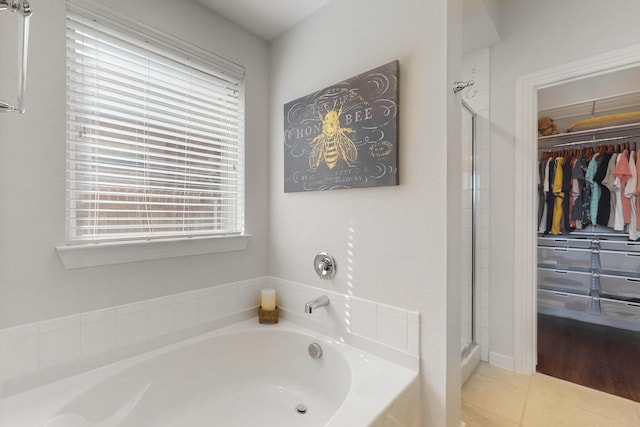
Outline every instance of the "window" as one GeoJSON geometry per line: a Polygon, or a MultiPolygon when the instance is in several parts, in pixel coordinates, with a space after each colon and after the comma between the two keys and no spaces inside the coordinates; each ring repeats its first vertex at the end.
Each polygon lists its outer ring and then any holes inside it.
{"type": "Polygon", "coordinates": [[[67,243],[144,240],[162,238],[241,234],[244,230],[244,150],[243,69],[179,41],[171,40],[150,29],[134,30],[132,25],[119,23],[72,4],[67,6],[67,243]]]}

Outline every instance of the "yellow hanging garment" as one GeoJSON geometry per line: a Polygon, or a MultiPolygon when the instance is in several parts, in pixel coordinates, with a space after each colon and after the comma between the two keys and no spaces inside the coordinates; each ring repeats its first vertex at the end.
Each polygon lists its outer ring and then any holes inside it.
{"type": "Polygon", "coordinates": [[[552,191],[555,197],[551,231],[551,234],[556,235],[561,234],[560,226],[563,214],[563,207],[562,207],[564,195],[562,191],[564,158],[559,156],[556,160],[556,165],[552,191]]]}

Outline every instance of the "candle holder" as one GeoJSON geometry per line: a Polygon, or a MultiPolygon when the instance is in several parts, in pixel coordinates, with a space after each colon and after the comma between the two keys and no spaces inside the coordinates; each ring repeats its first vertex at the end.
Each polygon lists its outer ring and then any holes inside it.
{"type": "Polygon", "coordinates": [[[259,322],[260,324],[267,323],[278,323],[279,313],[279,309],[277,305],[274,310],[263,310],[261,305],[260,307],[259,305],[259,322]]]}

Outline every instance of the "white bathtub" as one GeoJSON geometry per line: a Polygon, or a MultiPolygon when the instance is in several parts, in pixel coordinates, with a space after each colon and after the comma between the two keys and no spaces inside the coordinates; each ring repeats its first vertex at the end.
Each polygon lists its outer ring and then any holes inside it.
{"type": "Polygon", "coordinates": [[[417,372],[362,351],[341,342],[324,337],[286,321],[273,325],[259,325],[256,319],[250,319],[203,335],[4,399],[0,408],[0,427],[162,427],[166,426],[195,427],[203,426],[232,427],[262,426],[285,427],[329,426],[333,427],[388,426],[417,426],[417,372]],[[309,356],[307,348],[313,342],[319,343],[323,351],[322,357],[315,359],[309,356]],[[303,415],[296,410],[301,403],[307,410],[303,415]]]}

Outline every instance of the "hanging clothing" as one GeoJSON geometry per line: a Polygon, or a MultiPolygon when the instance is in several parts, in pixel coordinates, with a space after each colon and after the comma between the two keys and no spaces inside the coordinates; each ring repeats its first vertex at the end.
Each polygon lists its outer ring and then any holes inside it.
{"type": "Polygon", "coordinates": [[[625,149],[619,157],[614,173],[616,180],[616,186],[620,189],[621,195],[620,200],[622,209],[622,215],[624,224],[629,224],[631,220],[631,212],[630,199],[626,197],[622,197],[622,194],[625,190],[627,181],[631,178],[631,173],[629,165],[629,152],[625,149]]]}
{"type": "Polygon", "coordinates": [[[629,235],[629,239],[634,241],[640,239],[640,233],[637,226],[636,196],[637,181],[636,156],[636,152],[632,151],[629,158],[629,169],[631,173],[631,177],[626,184],[624,195],[630,202],[631,213],[630,220],[627,231],[629,235]]]}
{"type": "MultiPolygon", "coordinates": [[[[613,228],[617,231],[624,231],[624,221],[622,209],[622,200],[620,184],[620,178],[615,175],[615,168],[614,170],[614,187],[615,201],[614,220],[614,224],[613,228]]],[[[619,153],[616,159],[616,169],[622,158],[622,153],[619,153]]]]}
{"type": "MultiPolygon", "coordinates": [[[[637,214],[640,212],[640,179],[637,179],[636,190],[636,228],[640,230],[640,215],[637,214]]],[[[639,162],[636,157],[636,159],[636,177],[640,177],[640,160],[639,162]]]]}
{"type": "Polygon", "coordinates": [[[601,192],[600,187],[594,180],[595,173],[598,167],[598,163],[597,159],[598,155],[597,154],[590,160],[585,177],[586,181],[589,183],[591,191],[590,206],[590,223],[596,224],[596,221],[598,208],[598,204],[600,197],[601,192]]]}
{"type": "Polygon", "coordinates": [[[610,160],[609,160],[606,173],[605,178],[602,183],[606,186],[610,193],[609,218],[607,223],[607,227],[612,228],[614,227],[614,216],[616,199],[615,196],[615,188],[614,184],[615,178],[613,174],[616,165],[617,153],[612,153],[610,160]]]}
{"type": "Polygon", "coordinates": [[[545,228],[544,234],[548,234],[551,230],[553,221],[553,217],[555,202],[555,197],[553,193],[553,186],[555,177],[556,169],[556,162],[554,158],[549,161],[549,170],[548,179],[549,191],[547,192],[546,199],[547,212],[545,228]]]}
{"type": "Polygon", "coordinates": [[[571,231],[570,216],[570,211],[571,203],[570,199],[572,174],[571,173],[571,167],[573,159],[573,155],[568,155],[563,162],[562,189],[563,196],[562,207],[562,231],[567,232],[567,233],[571,231]]]}
{"type": "Polygon", "coordinates": [[[578,161],[578,157],[574,157],[571,162],[571,186],[569,196],[570,201],[569,210],[569,224],[572,231],[577,228],[577,218],[575,215],[575,208],[576,202],[579,198],[579,184],[575,174],[575,168],[578,161]]]}
{"type": "Polygon", "coordinates": [[[546,201],[547,196],[550,190],[549,183],[549,166],[551,159],[541,161],[543,172],[542,180],[543,194],[544,197],[539,201],[542,203],[542,214],[540,218],[539,223],[538,231],[541,233],[545,233],[547,230],[546,226],[547,222],[548,207],[546,201]]]}
{"type": "Polygon", "coordinates": [[[559,156],[556,160],[555,172],[553,186],[554,206],[552,219],[551,234],[556,235],[561,234],[561,225],[563,210],[564,193],[562,192],[563,178],[563,172],[564,158],[559,156]]]}
{"type": "Polygon", "coordinates": [[[545,171],[548,161],[543,160],[539,162],[538,167],[538,215],[537,219],[538,221],[538,225],[540,225],[544,212],[545,204],[545,171]]]}
{"type": "MultiPolygon", "coordinates": [[[[589,224],[587,216],[589,215],[585,213],[585,200],[590,198],[590,194],[588,191],[588,184],[585,179],[585,175],[587,168],[586,160],[584,156],[579,156],[573,169],[572,174],[574,181],[572,190],[572,194],[575,198],[571,215],[576,223],[576,228],[580,229],[589,224]]],[[[587,206],[587,212],[588,210],[588,204],[587,206]]]]}
{"type": "Polygon", "coordinates": [[[600,197],[598,201],[596,224],[606,227],[609,221],[611,203],[610,202],[610,191],[607,186],[603,185],[603,182],[606,176],[610,158],[612,157],[612,153],[603,153],[599,156],[597,169],[593,180],[597,183],[600,190],[600,197]]]}
{"type": "Polygon", "coordinates": [[[591,191],[591,184],[587,181],[586,176],[588,168],[588,163],[585,157],[582,157],[583,161],[582,165],[585,179],[584,178],[582,189],[582,228],[592,224],[590,211],[591,191]]]}

